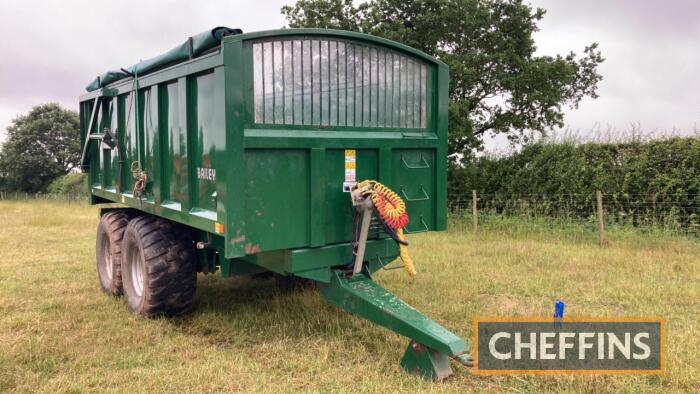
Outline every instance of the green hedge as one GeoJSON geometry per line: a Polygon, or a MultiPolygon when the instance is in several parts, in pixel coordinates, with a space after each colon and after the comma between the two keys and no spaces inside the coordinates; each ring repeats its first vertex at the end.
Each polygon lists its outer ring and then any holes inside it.
{"type": "Polygon", "coordinates": [[[585,194],[598,189],[609,194],[655,194],[668,196],[693,195],[700,193],[700,138],[672,138],[665,140],[614,144],[596,143],[577,144],[569,143],[537,143],[524,147],[521,152],[502,158],[483,157],[470,160],[464,168],[453,168],[450,175],[450,195],[469,194],[473,188],[483,193],[501,193],[514,195],[541,194],[553,195],[570,194],[585,194]]]}
{"type": "Polygon", "coordinates": [[[686,220],[695,222],[700,211],[700,138],[675,138],[661,140],[619,143],[586,143],[582,144],[541,142],[526,146],[520,152],[504,157],[484,157],[467,159],[463,167],[453,166],[449,173],[449,198],[451,202],[469,199],[474,189],[499,210],[498,200],[510,203],[514,200],[545,201],[555,209],[566,210],[568,214],[581,217],[590,216],[596,190],[601,190],[605,196],[606,210],[616,215],[631,215],[634,222],[647,217],[649,212],[663,212],[665,221],[671,209],[680,210],[686,220]]]}
{"type": "Polygon", "coordinates": [[[87,175],[83,173],[69,173],[53,180],[49,185],[46,190],[47,193],[57,195],[61,195],[73,197],[83,197],[88,195],[87,180],[87,175]]]}

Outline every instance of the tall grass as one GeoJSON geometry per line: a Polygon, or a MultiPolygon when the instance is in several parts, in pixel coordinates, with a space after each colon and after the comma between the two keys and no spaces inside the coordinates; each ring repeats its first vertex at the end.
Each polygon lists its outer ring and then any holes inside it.
{"type": "Polygon", "coordinates": [[[289,293],[279,290],[274,280],[222,279],[217,275],[199,276],[195,312],[176,319],[140,319],[129,314],[122,300],[109,298],[100,292],[94,266],[94,235],[98,215],[93,207],[44,201],[0,202],[0,392],[78,392],[82,391],[151,392],[235,391],[276,393],[297,390],[312,392],[609,392],[684,392],[697,390],[699,380],[700,324],[700,243],[688,238],[638,232],[634,229],[611,229],[609,247],[597,247],[597,236],[587,225],[501,218],[487,219],[476,233],[463,218],[451,217],[449,231],[409,236],[410,248],[420,274],[413,280],[402,270],[377,272],[376,278],[380,283],[457,334],[471,339],[471,319],[476,315],[517,316],[550,316],[556,299],[567,301],[567,314],[581,316],[663,316],[667,322],[667,372],[664,376],[582,375],[475,376],[456,364],[454,377],[439,385],[405,374],[398,365],[408,340],[325,304],[313,289],[289,293]]]}

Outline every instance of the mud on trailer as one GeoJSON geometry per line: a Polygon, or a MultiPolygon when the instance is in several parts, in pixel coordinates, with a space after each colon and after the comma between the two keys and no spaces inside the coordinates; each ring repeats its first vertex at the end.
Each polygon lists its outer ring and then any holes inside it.
{"type": "Polygon", "coordinates": [[[467,343],[376,284],[371,275],[400,256],[407,262],[405,234],[446,229],[446,184],[448,69],[445,64],[415,49],[385,39],[352,32],[317,29],[290,29],[243,34],[236,29],[216,28],[193,37],[167,53],[125,69],[107,72],[94,80],[80,99],[82,169],[88,173],[91,203],[102,205],[96,243],[98,276],[103,290],[113,296],[123,295],[131,312],[144,316],[181,314],[192,307],[198,272],[220,272],[223,277],[268,272],[315,281],[327,302],[412,339],[401,364],[406,370],[437,380],[452,374],[448,357],[469,365],[467,343]]]}

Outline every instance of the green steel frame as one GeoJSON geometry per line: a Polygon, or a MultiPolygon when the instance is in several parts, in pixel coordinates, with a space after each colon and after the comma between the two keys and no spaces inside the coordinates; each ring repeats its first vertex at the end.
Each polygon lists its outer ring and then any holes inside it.
{"type": "Polygon", "coordinates": [[[344,149],[357,150],[357,179],[373,178],[403,193],[413,222],[407,233],[446,229],[446,197],[448,102],[448,69],[445,64],[413,48],[386,39],[353,32],[319,29],[284,29],[224,37],[217,51],[138,78],[121,81],[81,96],[81,132],[92,203],[135,208],[191,227],[208,248],[200,253],[200,270],[211,273],[219,265],[223,276],[266,270],[315,280],[322,284],[327,301],[416,340],[431,351],[421,353],[411,346],[404,360],[404,367],[435,379],[445,377],[445,356],[456,357],[466,352],[466,343],[410,307],[388,311],[386,301],[398,300],[371,281],[371,274],[399,255],[394,241],[377,235],[368,241],[366,274],[349,279],[336,269],[352,260],[351,227],[352,211],[348,194],[341,191],[344,149]],[[333,127],[314,125],[283,125],[255,124],[253,108],[253,43],[281,38],[342,40],[391,49],[428,65],[426,128],[333,127]],[[150,175],[144,198],[134,198],[129,167],[134,161],[150,175]],[[216,175],[200,177],[199,168],[213,169],[216,175]],[[384,300],[361,293],[369,287],[384,300]]]}
{"type": "MultiPolygon", "coordinates": [[[[241,197],[246,187],[246,151],[280,149],[309,151],[310,185],[308,219],[309,243],[300,247],[317,247],[327,245],[323,237],[328,218],[322,207],[327,190],[322,183],[328,150],[351,148],[377,151],[378,170],[369,171],[368,175],[377,177],[379,181],[392,186],[392,152],[398,149],[433,149],[435,158],[446,157],[448,71],[444,64],[410,47],[384,39],[357,33],[318,29],[286,29],[225,37],[220,51],[138,78],[140,92],[152,89],[151,101],[163,106],[163,89],[157,89],[158,85],[176,83],[180,94],[179,115],[189,130],[196,128],[196,110],[192,106],[196,93],[193,88],[193,76],[212,72],[215,88],[207,96],[212,105],[222,105],[225,121],[225,143],[211,147],[223,158],[216,169],[216,208],[214,212],[194,206],[198,191],[195,182],[193,155],[187,157],[190,168],[190,182],[186,186],[188,196],[175,204],[163,198],[163,190],[168,188],[172,169],[156,157],[151,159],[154,163],[151,190],[143,200],[132,197],[129,188],[128,162],[123,164],[119,175],[121,190],[100,183],[100,153],[93,145],[88,163],[93,203],[116,202],[170,219],[211,234],[226,259],[245,257],[256,242],[234,242],[246,233],[246,199],[241,197]],[[258,125],[253,122],[251,89],[242,88],[252,84],[252,41],[282,36],[294,36],[303,38],[334,37],[388,47],[405,52],[430,64],[428,127],[424,130],[386,129],[380,130],[364,127],[347,128],[289,125],[258,125]],[[215,222],[224,223],[226,234],[214,233],[215,222]]],[[[124,107],[131,104],[125,94],[135,91],[132,79],[81,96],[84,139],[89,125],[100,121],[88,111],[99,98],[117,97],[124,107]]],[[[434,159],[434,190],[431,196],[435,219],[429,229],[442,231],[446,226],[446,161],[434,159]]],[[[191,151],[204,150],[194,132],[188,132],[186,138],[191,151]]],[[[148,158],[144,146],[144,136],[142,131],[138,136],[138,156],[148,158]]],[[[126,128],[125,111],[118,111],[119,130],[126,128]]],[[[138,114],[144,119],[144,102],[142,98],[138,114]]],[[[125,146],[124,133],[120,131],[118,144],[125,146]]],[[[157,107],[154,112],[164,114],[157,107]]],[[[168,149],[161,144],[160,151],[168,149]]],[[[358,168],[358,177],[364,169],[358,168]]]]}

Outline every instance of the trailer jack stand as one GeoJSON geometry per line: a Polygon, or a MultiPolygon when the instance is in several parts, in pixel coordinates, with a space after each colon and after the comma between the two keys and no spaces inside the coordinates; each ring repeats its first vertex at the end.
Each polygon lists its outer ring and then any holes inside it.
{"type": "Polygon", "coordinates": [[[401,362],[403,369],[427,379],[439,381],[453,374],[448,358],[453,358],[464,365],[470,366],[471,357],[469,356],[466,342],[380,286],[372,280],[369,272],[364,268],[361,273],[350,275],[338,270],[332,272],[330,283],[319,283],[319,288],[326,301],[352,314],[359,316],[409,338],[411,342],[401,362]]]}
{"type": "Polygon", "coordinates": [[[443,354],[420,344],[412,339],[407,349],[401,362],[401,367],[408,372],[414,374],[419,375],[423,378],[436,381],[440,381],[453,374],[452,368],[450,367],[448,358],[443,354]]]}
{"type": "MultiPolygon", "coordinates": [[[[440,381],[452,375],[453,371],[451,367],[447,356],[419,343],[412,339],[401,361],[401,367],[407,372],[418,375],[426,379],[436,381],[440,381]]],[[[452,358],[468,367],[473,367],[473,360],[470,354],[463,354],[452,358]]]]}

